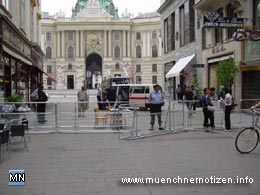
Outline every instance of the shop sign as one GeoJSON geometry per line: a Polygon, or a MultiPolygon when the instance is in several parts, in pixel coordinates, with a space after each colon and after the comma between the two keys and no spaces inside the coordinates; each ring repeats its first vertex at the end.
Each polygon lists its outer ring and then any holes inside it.
{"type": "Polygon", "coordinates": [[[203,26],[206,27],[226,28],[239,28],[243,27],[243,18],[235,18],[221,17],[218,12],[206,12],[205,14],[204,12],[203,22],[203,26]]]}
{"type": "Polygon", "coordinates": [[[234,40],[239,41],[243,41],[247,40],[252,41],[260,41],[260,29],[256,30],[244,30],[235,32],[235,34],[233,36],[234,40]]]}

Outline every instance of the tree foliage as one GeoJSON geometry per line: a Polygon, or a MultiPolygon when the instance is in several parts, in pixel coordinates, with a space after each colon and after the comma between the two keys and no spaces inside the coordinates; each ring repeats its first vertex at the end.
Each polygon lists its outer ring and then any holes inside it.
{"type": "Polygon", "coordinates": [[[225,87],[230,89],[232,85],[237,72],[238,72],[238,68],[235,63],[233,59],[234,58],[230,58],[230,59],[222,61],[219,62],[216,68],[216,72],[217,80],[219,84],[224,86],[225,87]]]}

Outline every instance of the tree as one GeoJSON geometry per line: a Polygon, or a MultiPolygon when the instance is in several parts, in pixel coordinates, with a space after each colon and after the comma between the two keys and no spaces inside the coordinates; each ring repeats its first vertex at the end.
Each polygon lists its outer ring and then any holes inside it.
{"type": "Polygon", "coordinates": [[[216,68],[216,72],[217,80],[219,84],[224,86],[226,88],[231,89],[231,87],[232,85],[237,72],[238,72],[238,68],[235,63],[233,59],[234,58],[230,58],[230,59],[222,61],[219,62],[216,68]]]}

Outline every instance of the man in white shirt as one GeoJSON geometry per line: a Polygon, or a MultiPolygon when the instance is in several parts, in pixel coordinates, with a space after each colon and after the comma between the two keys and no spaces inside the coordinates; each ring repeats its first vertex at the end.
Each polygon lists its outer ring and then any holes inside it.
{"type": "Polygon", "coordinates": [[[150,130],[154,130],[155,116],[156,114],[158,118],[159,130],[163,130],[165,129],[161,126],[162,124],[161,116],[162,112],[161,108],[163,104],[164,100],[164,96],[163,95],[159,89],[159,85],[154,85],[153,87],[154,91],[151,92],[149,96],[150,110],[151,116],[151,120],[150,124],[151,126],[150,130]]]}

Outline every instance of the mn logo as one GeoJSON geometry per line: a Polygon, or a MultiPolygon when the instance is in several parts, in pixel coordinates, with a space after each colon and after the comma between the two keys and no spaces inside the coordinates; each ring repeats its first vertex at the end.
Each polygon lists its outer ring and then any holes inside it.
{"type": "Polygon", "coordinates": [[[9,170],[9,186],[24,186],[25,184],[25,171],[23,170],[9,170]]]}

